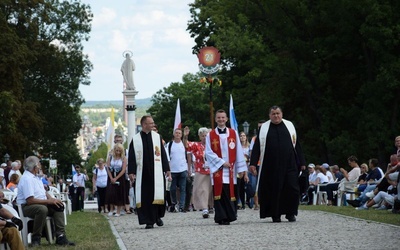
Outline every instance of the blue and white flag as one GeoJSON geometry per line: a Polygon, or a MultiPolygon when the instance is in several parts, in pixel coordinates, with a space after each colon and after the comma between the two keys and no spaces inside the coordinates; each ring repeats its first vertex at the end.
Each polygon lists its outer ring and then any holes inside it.
{"type": "Polygon", "coordinates": [[[230,127],[238,132],[239,132],[238,129],[238,123],[237,123],[234,111],[233,104],[233,99],[231,94],[230,96],[230,100],[229,113],[230,127]]]}
{"type": "Polygon", "coordinates": [[[76,173],[76,171],[74,166],[72,163],[72,175],[73,177],[76,173]]]}

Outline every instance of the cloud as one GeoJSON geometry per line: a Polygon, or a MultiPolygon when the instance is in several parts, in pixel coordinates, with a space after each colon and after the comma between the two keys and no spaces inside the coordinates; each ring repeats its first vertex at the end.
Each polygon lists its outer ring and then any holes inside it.
{"type": "Polygon", "coordinates": [[[180,82],[184,74],[198,72],[198,62],[196,56],[192,54],[191,49],[194,45],[194,41],[186,30],[188,21],[190,17],[188,3],[193,1],[171,0],[135,0],[131,1],[113,0],[87,0],[92,7],[94,15],[91,38],[85,45],[84,53],[89,54],[89,59],[93,64],[94,68],[90,75],[91,86],[81,86],[80,89],[86,100],[118,100],[122,98],[122,76],[120,70],[121,65],[124,59],[122,55],[125,50],[131,50],[136,67],[134,74],[134,82],[139,93],[135,98],[145,98],[151,96],[164,87],[168,87],[171,82],[180,82]]]}
{"type": "Polygon", "coordinates": [[[114,9],[103,7],[100,11],[98,15],[94,14],[93,21],[93,27],[96,27],[109,24],[114,20],[116,16],[116,12],[114,9]]]}

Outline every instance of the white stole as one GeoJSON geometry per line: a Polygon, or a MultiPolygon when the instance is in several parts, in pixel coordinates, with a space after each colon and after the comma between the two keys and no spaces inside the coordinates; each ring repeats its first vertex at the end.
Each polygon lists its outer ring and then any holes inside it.
{"type": "MultiPolygon", "coordinates": [[[[164,178],[162,165],[161,150],[161,144],[160,146],[161,139],[159,134],[151,130],[152,141],[154,149],[152,153],[154,153],[154,199],[152,204],[164,204],[164,178]]],[[[140,133],[138,133],[134,136],[133,140],[137,166],[135,187],[136,207],[139,208],[141,207],[141,188],[142,184],[143,164],[143,146],[142,139],[140,133]]]]}
{"type": "MultiPolygon", "coordinates": [[[[271,121],[269,119],[267,122],[263,123],[263,124],[260,129],[259,135],[260,147],[260,167],[258,175],[258,180],[256,190],[257,192],[260,179],[264,156],[265,152],[266,144],[266,140],[270,125],[271,121]]],[[[295,128],[292,122],[288,121],[289,120],[282,119],[283,124],[284,123],[290,134],[293,146],[295,148],[296,143],[297,139],[296,132],[295,128]]]]}

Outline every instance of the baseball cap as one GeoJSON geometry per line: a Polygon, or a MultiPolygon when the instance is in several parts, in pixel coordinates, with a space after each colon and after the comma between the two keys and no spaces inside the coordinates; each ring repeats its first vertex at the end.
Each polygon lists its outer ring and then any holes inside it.
{"type": "Polygon", "coordinates": [[[322,166],[323,167],[326,169],[330,168],[329,167],[329,164],[325,163],[323,163],[322,166]]]}
{"type": "Polygon", "coordinates": [[[312,163],[311,163],[307,166],[310,168],[315,168],[315,165],[312,163]]]}

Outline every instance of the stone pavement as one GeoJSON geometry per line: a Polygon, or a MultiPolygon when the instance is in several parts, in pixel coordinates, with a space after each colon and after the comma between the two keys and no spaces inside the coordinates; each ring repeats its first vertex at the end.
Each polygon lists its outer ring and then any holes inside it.
{"type": "Polygon", "coordinates": [[[121,249],[234,249],[363,249],[400,249],[400,227],[386,224],[373,222],[334,214],[318,211],[300,211],[296,222],[290,223],[282,216],[282,223],[272,223],[271,218],[260,220],[258,211],[247,209],[238,211],[238,220],[227,226],[215,224],[212,215],[207,219],[203,219],[200,212],[174,213],[167,212],[163,220],[165,226],[152,229],[144,229],[145,225],[139,225],[136,215],[124,215],[120,217],[110,217],[109,221],[121,249]]]}

